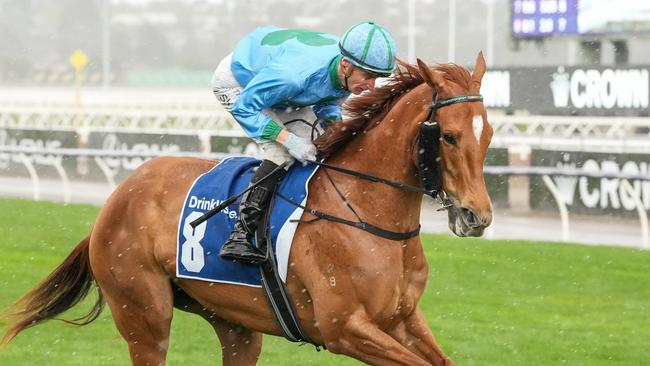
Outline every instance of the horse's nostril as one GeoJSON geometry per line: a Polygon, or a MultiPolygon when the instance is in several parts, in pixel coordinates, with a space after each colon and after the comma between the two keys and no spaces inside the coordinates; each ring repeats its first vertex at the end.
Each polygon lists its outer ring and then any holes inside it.
{"type": "Polygon", "coordinates": [[[461,208],[461,215],[466,225],[472,228],[475,228],[480,226],[479,220],[477,218],[473,213],[472,211],[466,208],[461,208]]]}

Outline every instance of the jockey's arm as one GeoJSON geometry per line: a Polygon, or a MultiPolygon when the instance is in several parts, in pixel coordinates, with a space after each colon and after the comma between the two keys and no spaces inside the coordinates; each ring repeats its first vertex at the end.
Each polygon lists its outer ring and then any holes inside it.
{"type": "Polygon", "coordinates": [[[234,104],[231,112],[233,116],[251,138],[259,140],[276,140],[285,127],[280,122],[276,122],[263,111],[268,109],[282,101],[290,99],[300,92],[300,81],[278,68],[269,65],[258,73],[246,86],[241,93],[234,104]]]}
{"type": "Polygon", "coordinates": [[[317,151],[310,140],[299,137],[285,129],[281,122],[274,121],[271,117],[264,113],[264,110],[270,108],[282,101],[290,99],[300,92],[301,82],[275,65],[270,65],[261,71],[248,83],[239,96],[233,106],[231,113],[249,136],[254,139],[276,141],[285,147],[290,155],[302,162],[315,159],[317,151]]]}

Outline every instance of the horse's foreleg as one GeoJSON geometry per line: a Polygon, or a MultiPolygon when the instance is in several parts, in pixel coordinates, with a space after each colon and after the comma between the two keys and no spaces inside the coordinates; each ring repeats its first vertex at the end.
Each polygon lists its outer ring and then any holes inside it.
{"type": "Polygon", "coordinates": [[[262,344],[262,333],[255,332],[241,326],[233,324],[224,320],[219,319],[211,322],[218,336],[221,343],[222,355],[222,364],[225,366],[243,366],[256,365],[258,359],[261,352],[262,344]]]}
{"type": "Polygon", "coordinates": [[[420,309],[417,307],[406,319],[391,330],[389,332],[396,340],[418,354],[423,356],[434,365],[439,366],[453,366],[454,364],[443,352],[435,340],[431,331],[428,326],[420,309]]]}
{"type": "Polygon", "coordinates": [[[319,328],[326,344],[330,352],[349,355],[368,364],[426,366],[432,365],[405,347],[388,334],[384,332],[368,319],[364,312],[359,311],[349,317],[343,325],[332,318],[319,320],[319,328]]]}

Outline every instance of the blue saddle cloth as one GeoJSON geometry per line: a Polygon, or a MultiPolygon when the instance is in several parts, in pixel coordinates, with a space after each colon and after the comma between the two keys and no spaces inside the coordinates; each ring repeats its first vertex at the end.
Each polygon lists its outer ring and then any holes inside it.
{"type": "MultiPolygon", "coordinates": [[[[199,176],[189,190],[184,203],[178,226],[177,277],[261,287],[261,278],[258,266],[222,259],[219,255],[220,248],[229,236],[238,217],[238,203],[227,207],[194,229],[190,226],[191,222],[230,197],[246,189],[253,175],[253,169],[259,165],[261,161],[248,157],[233,157],[225,159],[205,174],[199,176]]],[[[270,221],[271,236],[278,265],[281,276],[286,280],[286,264],[291,243],[297,224],[289,222],[289,218],[299,218],[303,210],[281,199],[276,198],[270,221]],[[279,236],[282,248],[277,254],[277,244],[279,236]]],[[[318,167],[312,164],[305,166],[294,164],[279,186],[279,191],[293,201],[304,204],[306,200],[308,182],[318,167]]]]}

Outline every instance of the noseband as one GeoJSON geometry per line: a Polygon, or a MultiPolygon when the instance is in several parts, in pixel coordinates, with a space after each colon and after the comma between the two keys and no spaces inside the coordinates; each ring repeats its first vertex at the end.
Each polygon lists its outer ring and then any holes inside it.
{"type": "Polygon", "coordinates": [[[421,124],[419,131],[418,154],[418,166],[420,178],[425,189],[429,195],[446,203],[447,199],[443,187],[440,150],[440,142],[441,136],[440,127],[436,119],[436,113],[438,109],[451,105],[459,103],[472,102],[483,102],[483,97],[479,94],[470,94],[457,96],[444,99],[436,100],[437,94],[433,93],[432,102],[427,120],[421,124]]]}

